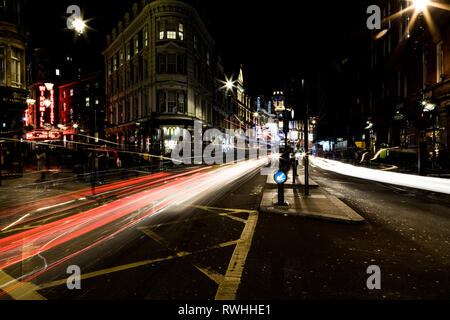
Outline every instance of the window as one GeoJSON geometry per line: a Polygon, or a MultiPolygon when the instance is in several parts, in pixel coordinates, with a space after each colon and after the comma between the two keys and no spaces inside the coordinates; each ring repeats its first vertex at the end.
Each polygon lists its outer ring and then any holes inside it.
{"type": "Polygon", "coordinates": [[[177,58],[177,72],[181,74],[185,74],[186,72],[186,71],[185,64],[186,66],[185,60],[185,56],[183,55],[178,55],[177,58]]]}
{"type": "Polygon", "coordinates": [[[60,71],[61,70],[57,69],[55,71],[56,76],[60,76],[60,71]]]}
{"type": "Polygon", "coordinates": [[[134,40],[134,53],[137,54],[139,53],[139,36],[137,35],[135,35],[134,40]]]}
{"type": "Polygon", "coordinates": [[[163,40],[165,36],[165,20],[162,20],[158,22],[159,39],[159,40],[163,40]]]}
{"type": "Polygon", "coordinates": [[[442,41],[438,43],[436,47],[437,63],[437,67],[436,71],[437,75],[437,83],[441,82],[443,80],[444,70],[444,56],[443,47],[443,43],[442,41]]]}
{"type": "Polygon", "coordinates": [[[21,56],[20,58],[21,53],[18,49],[14,48],[11,48],[11,81],[13,85],[18,86],[21,84],[21,56]]]}
{"type": "Polygon", "coordinates": [[[160,54],[158,57],[158,73],[162,74],[167,73],[173,73],[186,74],[186,56],[184,55],[170,54],[164,55],[166,54],[160,54]]]}
{"type": "Polygon", "coordinates": [[[90,99],[88,96],[86,99],[86,107],[90,107],[90,99]]]}
{"type": "Polygon", "coordinates": [[[166,95],[165,91],[159,91],[158,94],[158,100],[157,111],[161,113],[167,112],[166,111],[166,95]]]}
{"type": "Polygon", "coordinates": [[[176,32],[174,31],[167,31],[167,38],[170,39],[176,39],[176,32]]]}
{"type": "Polygon", "coordinates": [[[210,64],[210,54],[208,51],[206,54],[206,62],[209,67],[210,64]]]}
{"type": "Polygon", "coordinates": [[[145,47],[148,47],[149,43],[148,34],[148,29],[147,25],[144,29],[144,43],[145,47]]]}
{"type": "Polygon", "coordinates": [[[166,56],[164,55],[159,55],[158,58],[158,72],[161,73],[166,73],[166,56]]]}
{"type": "Polygon", "coordinates": [[[169,54],[167,60],[167,72],[170,73],[176,73],[177,71],[177,58],[176,54],[169,54]]]}
{"type": "Polygon", "coordinates": [[[74,89],[70,89],[70,96],[74,96],[74,89]]]}
{"type": "Polygon", "coordinates": [[[4,47],[0,47],[0,84],[5,84],[6,82],[6,48],[4,47]]]}
{"type": "Polygon", "coordinates": [[[180,23],[179,26],[178,35],[179,33],[179,39],[183,41],[184,39],[184,25],[180,23]]]}
{"type": "Polygon", "coordinates": [[[112,60],[109,60],[108,63],[108,75],[111,75],[112,71],[112,60]]]}
{"type": "Polygon", "coordinates": [[[178,112],[181,113],[186,113],[185,106],[185,93],[181,91],[181,92],[178,93],[178,112]]]}
{"type": "Polygon", "coordinates": [[[177,95],[176,91],[169,91],[168,94],[167,105],[168,103],[168,112],[171,113],[176,113],[177,111],[177,95]]]}
{"type": "Polygon", "coordinates": [[[129,41],[126,46],[126,50],[127,60],[128,62],[131,58],[131,45],[129,41]]]}
{"type": "Polygon", "coordinates": [[[119,58],[119,63],[121,67],[124,63],[124,53],[123,48],[121,51],[120,49],[119,58]]]}

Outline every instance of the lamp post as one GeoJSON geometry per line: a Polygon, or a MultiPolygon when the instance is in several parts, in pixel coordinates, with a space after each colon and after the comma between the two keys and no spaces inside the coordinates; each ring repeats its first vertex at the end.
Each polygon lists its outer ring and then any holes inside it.
{"type": "MultiPolygon", "coordinates": [[[[420,37],[419,41],[420,51],[421,58],[420,59],[421,66],[419,71],[420,73],[420,96],[422,101],[424,101],[424,89],[425,85],[424,81],[425,53],[425,46],[424,42],[425,32],[423,20],[424,16],[423,12],[424,12],[429,4],[429,0],[415,0],[413,4],[419,17],[418,16],[419,21],[420,37]]],[[[427,147],[423,141],[419,141],[423,139],[421,132],[419,135],[418,164],[418,170],[419,175],[425,175],[425,167],[426,157],[424,153],[424,149],[426,150],[427,147]]]]}
{"type": "Polygon", "coordinates": [[[305,93],[305,81],[306,80],[302,79],[302,90],[304,94],[304,97],[306,105],[305,129],[305,159],[304,163],[305,169],[304,168],[305,176],[305,196],[309,196],[309,158],[308,154],[309,150],[309,107],[307,99],[305,93]]]}

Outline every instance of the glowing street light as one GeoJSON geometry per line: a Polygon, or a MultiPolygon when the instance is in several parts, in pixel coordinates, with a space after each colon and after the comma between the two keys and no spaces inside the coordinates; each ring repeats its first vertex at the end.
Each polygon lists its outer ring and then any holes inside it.
{"type": "Polygon", "coordinates": [[[226,88],[229,90],[232,90],[234,86],[234,83],[232,82],[233,81],[227,80],[226,84],[226,88]]]}
{"type": "Polygon", "coordinates": [[[430,0],[414,0],[413,6],[417,9],[416,10],[421,12],[425,10],[429,5],[430,4],[430,0]]]}
{"type": "Polygon", "coordinates": [[[73,21],[73,25],[74,29],[77,33],[81,35],[84,31],[86,27],[86,23],[81,19],[77,19],[73,21]]]}

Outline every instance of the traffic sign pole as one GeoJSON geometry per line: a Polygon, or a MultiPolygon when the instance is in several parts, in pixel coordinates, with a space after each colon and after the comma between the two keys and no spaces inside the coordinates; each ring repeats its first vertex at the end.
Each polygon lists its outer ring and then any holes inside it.
{"type": "Polygon", "coordinates": [[[284,184],[287,180],[287,176],[286,172],[282,171],[278,171],[274,176],[274,179],[278,186],[278,203],[274,205],[277,206],[281,206],[285,207],[290,205],[286,202],[285,203],[284,194],[284,184]]]}

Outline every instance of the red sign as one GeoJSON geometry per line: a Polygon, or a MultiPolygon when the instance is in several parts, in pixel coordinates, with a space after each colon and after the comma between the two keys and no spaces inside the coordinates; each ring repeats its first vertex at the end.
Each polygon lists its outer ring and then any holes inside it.
{"type": "Polygon", "coordinates": [[[26,140],[58,140],[61,138],[61,134],[59,131],[35,130],[26,134],[26,140]]]}

